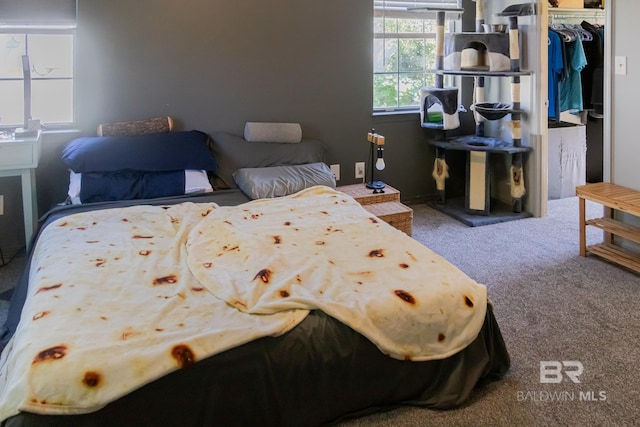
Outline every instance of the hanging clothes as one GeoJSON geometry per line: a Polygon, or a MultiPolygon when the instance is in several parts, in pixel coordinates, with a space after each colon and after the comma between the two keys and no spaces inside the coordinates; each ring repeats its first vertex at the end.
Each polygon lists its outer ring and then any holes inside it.
{"type": "Polygon", "coordinates": [[[587,63],[582,72],[583,104],[583,109],[589,111],[593,111],[597,114],[603,114],[604,108],[603,92],[604,78],[604,43],[599,28],[586,21],[582,21],[581,27],[592,35],[592,40],[583,42],[587,63]]]}
{"type": "Polygon", "coordinates": [[[604,108],[603,94],[604,78],[604,28],[600,25],[594,25],[584,20],[580,24],[554,23],[549,25],[549,49],[548,53],[549,63],[549,99],[548,118],[559,120],[559,112],[584,113],[582,120],[586,120],[586,113],[598,117],[602,116],[604,108]],[[563,65],[562,74],[558,75],[558,66],[553,62],[560,58],[557,47],[558,36],[561,42],[563,65]],[[556,80],[559,87],[557,98],[555,91],[556,80]]]}
{"type": "Polygon", "coordinates": [[[581,72],[587,64],[584,48],[581,39],[577,38],[573,41],[565,43],[567,54],[567,61],[565,64],[568,69],[568,76],[560,82],[560,111],[567,111],[571,113],[578,113],[583,110],[583,94],[581,72]]]}
{"type": "Polygon", "coordinates": [[[549,27],[548,34],[548,117],[552,119],[559,120],[560,114],[560,83],[564,76],[563,74],[565,69],[564,64],[565,62],[563,48],[563,43],[559,34],[549,27]]]}

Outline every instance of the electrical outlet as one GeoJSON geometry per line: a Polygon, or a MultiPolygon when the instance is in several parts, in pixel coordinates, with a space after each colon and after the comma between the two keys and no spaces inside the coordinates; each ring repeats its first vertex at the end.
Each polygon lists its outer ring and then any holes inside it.
{"type": "Polygon", "coordinates": [[[4,215],[4,196],[2,195],[0,195],[0,215],[4,215]]]}
{"type": "Polygon", "coordinates": [[[331,170],[335,177],[336,181],[339,181],[340,179],[340,164],[334,164],[330,165],[331,170]]]}
{"type": "Polygon", "coordinates": [[[364,179],[365,175],[365,162],[356,162],[355,165],[355,178],[360,178],[364,179]]]}

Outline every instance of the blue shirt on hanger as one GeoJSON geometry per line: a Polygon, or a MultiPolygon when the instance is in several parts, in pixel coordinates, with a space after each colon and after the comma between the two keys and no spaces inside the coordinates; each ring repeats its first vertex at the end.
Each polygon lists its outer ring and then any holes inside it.
{"type": "Polygon", "coordinates": [[[559,35],[554,31],[549,28],[548,33],[549,44],[548,45],[548,117],[556,119],[559,118],[560,106],[559,97],[560,99],[559,85],[564,67],[564,62],[562,48],[562,41],[559,35]]]}
{"type": "Polygon", "coordinates": [[[583,110],[582,81],[581,76],[581,72],[587,64],[587,62],[582,42],[579,38],[571,42],[565,42],[567,53],[567,65],[569,72],[567,76],[560,84],[560,99],[561,103],[560,108],[561,112],[567,111],[571,113],[578,113],[583,110]]]}

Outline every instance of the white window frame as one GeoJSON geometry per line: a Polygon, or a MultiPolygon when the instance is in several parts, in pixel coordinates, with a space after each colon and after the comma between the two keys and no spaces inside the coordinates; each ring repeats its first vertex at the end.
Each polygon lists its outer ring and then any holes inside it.
{"type": "MultiPolygon", "coordinates": [[[[373,38],[374,42],[373,51],[374,58],[372,83],[373,101],[373,114],[404,113],[410,113],[419,112],[419,97],[416,93],[416,105],[400,105],[400,99],[402,95],[401,82],[401,77],[404,72],[399,66],[394,71],[382,71],[376,70],[376,57],[375,46],[377,40],[395,40],[399,44],[401,40],[415,39],[427,41],[434,40],[436,36],[435,32],[425,32],[421,33],[415,32],[408,33],[396,32],[376,32],[375,19],[412,19],[432,21],[435,26],[436,12],[419,9],[428,8],[459,8],[462,0],[447,0],[426,2],[422,1],[374,0],[374,29],[373,38]],[[397,87],[397,102],[395,106],[389,106],[375,107],[376,77],[382,75],[395,76],[397,87]]],[[[445,25],[449,31],[455,31],[460,25],[460,15],[447,16],[445,25]]],[[[423,72],[423,84],[434,78],[434,68],[427,68],[426,63],[423,72]]],[[[455,79],[447,77],[447,83],[455,79]]]]}
{"type": "MultiPolygon", "coordinates": [[[[40,75],[35,71],[33,64],[31,71],[31,81],[35,81],[58,80],[72,80],[72,92],[71,97],[72,107],[70,120],[62,122],[51,122],[47,121],[46,117],[34,117],[32,118],[42,120],[42,125],[44,129],[59,129],[74,128],[76,121],[76,54],[76,32],[75,27],[67,26],[48,26],[44,25],[32,26],[16,26],[4,25],[0,27],[0,33],[25,35],[27,42],[25,49],[28,56],[29,54],[29,45],[28,40],[31,35],[53,35],[66,34],[71,35],[73,40],[72,69],[72,77],[49,77],[40,75]]],[[[21,127],[24,123],[7,123],[3,120],[0,124],[0,128],[21,127]]],[[[11,78],[0,77],[2,81],[25,81],[22,75],[19,77],[9,77],[11,78]]]]}
{"type": "MultiPolygon", "coordinates": [[[[29,76],[32,82],[47,81],[71,81],[69,94],[68,87],[62,89],[49,86],[47,90],[64,90],[64,101],[71,103],[64,105],[53,102],[47,109],[57,109],[64,112],[64,116],[58,117],[32,117],[41,120],[44,129],[62,129],[75,127],[77,114],[76,59],[76,31],[78,12],[78,0],[0,0],[0,33],[20,35],[25,44],[22,54],[29,55],[29,37],[36,35],[40,37],[49,35],[58,37],[62,34],[67,34],[71,36],[71,52],[65,50],[64,55],[56,55],[56,59],[48,59],[49,64],[38,63],[39,59],[33,60],[29,57],[30,72],[29,76]],[[50,121],[64,119],[64,122],[54,122],[50,121]],[[64,74],[54,70],[66,70],[64,74]],[[67,117],[68,109],[71,117],[67,117]]],[[[6,120],[0,121],[0,127],[5,130],[24,126],[29,110],[25,108],[18,111],[12,112],[11,124],[6,120]],[[12,117],[21,117],[21,123],[13,123],[16,119],[12,117]]],[[[3,81],[24,82],[24,70],[19,74],[10,71],[1,77],[3,81]]],[[[31,103],[36,98],[33,94],[43,93],[39,91],[42,84],[31,85],[31,103]]],[[[47,92],[47,101],[55,96],[47,92]]],[[[8,63],[9,67],[13,67],[18,64],[8,63]]],[[[28,96],[28,90],[23,90],[24,94],[28,96]]],[[[23,89],[27,88],[23,82],[23,89]]],[[[17,105],[16,110],[21,106],[17,105]]]]}

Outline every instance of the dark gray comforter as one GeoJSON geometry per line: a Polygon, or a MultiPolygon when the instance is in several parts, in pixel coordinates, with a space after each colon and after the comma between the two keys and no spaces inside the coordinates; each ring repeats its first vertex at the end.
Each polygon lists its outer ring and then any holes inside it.
{"type": "MultiPolygon", "coordinates": [[[[334,423],[346,417],[356,416],[404,404],[413,404],[440,409],[458,406],[467,400],[475,387],[487,381],[500,379],[509,369],[510,359],[491,307],[489,305],[483,327],[476,339],[465,350],[445,359],[426,362],[401,361],[384,356],[370,341],[343,324],[319,311],[312,312],[302,323],[285,335],[259,339],[198,362],[191,367],[174,372],[151,383],[91,414],[67,416],[43,415],[23,413],[6,421],[4,426],[223,426],[316,426],[334,423]]],[[[81,211],[119,207],[142,203],[167,204],[188,201],[215,202],[221,205],[236,205],[249,200],[238,189],[202,195],[147,201],[114,202],[56,208],[43,218],[41,229],[54,219],[81,211]]],[[[8,318],[3,330],[0,344],[3,349],[17,327],[27,288],[28,266],[15,289],[8,318]]]]}

